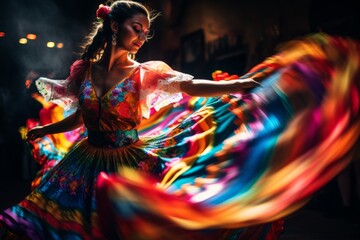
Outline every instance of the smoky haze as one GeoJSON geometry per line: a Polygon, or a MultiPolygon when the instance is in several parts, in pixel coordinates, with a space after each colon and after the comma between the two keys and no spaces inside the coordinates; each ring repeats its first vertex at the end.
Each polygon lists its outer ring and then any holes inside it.
{"type": "MultiPolygon", "coordinates": [[[[30,116],[29,113],[37,103],[30,95],[31,91],[25,88],[25,80],[29,79],[33,80],[41,76],[51,77],[55,79],[63,79],[68,76],[70,64],[79,57],[79,47],[84,36],[88,33],[89,27],[95,19],[95,11],[101,1],[71,0],[1,0],[0,5],[0,32],[6,33],[4,37],[0,37],[0,139],[7,139],[8,142],[14,142],[18,141],[18,131],[19,127],[24,125],[26,119],[30,116]],[[28,40],[27,44],[23,45],[19,43],[19,38],[25,38],[28,33],[36,34],[36,40],[28,40]],[[63,43],[63,48],[48,48],[46,43],[50,41],[56,43],[63,43]]],[[[14,152],[19,151],[17,144],[10,144],[9,150],[15,148],[9,152],[14,152]]]]}
{"type": "Polygon", "coordinates": [[[47,1],[35,0],[30,1],[22,0],[13,0],[1,3],[0,16],[0,31],[5,33],[5,37],[0,38],[1,82],[1,86],[8,84],[21,84],[28,72],[32,71],[45,72],[51,72],[53,76],[60,78],[65,78],[69,70],[69,65],[77,57],[81,41],[88,31],[88,27],[95,16],[95,11],[93,15],[91,10],[96,8],[100,1],[93,1],[45,0],[47,1]],[[37,34],[36,40],[28,40],[27,44],[19,44],[19,38],[26,38],[28,33],[37,34]],[[55,48],[47,48],[47,42],[55,42],[55,48]],[[63,43],[63,48],[56,48],[56,43],[63,43]]]}

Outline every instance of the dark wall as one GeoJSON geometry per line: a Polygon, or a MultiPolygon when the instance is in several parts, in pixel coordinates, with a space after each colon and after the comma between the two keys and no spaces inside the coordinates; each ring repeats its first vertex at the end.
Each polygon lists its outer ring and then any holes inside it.
{"type": "Polygon", "coordinates": [[[146,1],[164,14],[154,22],[155,36],[149,43],[149,48],[141,54],[141,59],[151,59],[155,58],[164,60],[177,69],[188,72],[196,76],[209,78],[212,71],[218,68],[238,74],[243,73],[266,57],[274,53],[277,45],[282,42],[311,33],[322,31],[326,33],[359,38],[359,19],[354,0],[347,0],[334,2],[309,0],[299,1],[270,1],[204,0],[191,1],[187,0],[166,0],[161,1],[146,1]],[[192,62],[184,64],[189,55],[186,50],[193,47],[194,43],[188,43],[189,39],[196,34],[199,30],[203,31],[204,39],[200,40],[195,37],[193,41],[197,47],[196,55],[203,51],[202,56],[192,62]],[[196,42],[203,42],[203,46],[196,45],[196,42]]]}

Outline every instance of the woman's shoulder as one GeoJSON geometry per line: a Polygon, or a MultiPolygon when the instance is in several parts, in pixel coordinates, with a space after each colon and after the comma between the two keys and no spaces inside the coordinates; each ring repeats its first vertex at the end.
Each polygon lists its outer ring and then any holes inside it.
{"type": "Polygon", "coordinates": [[[79,60],[76,60],[72,63],[70,67],[70,71],[82,69],[87,68],[90,64],[90,62],[82,59],[77,59],[79,60]]]}
{"type": "Polygon", "coordinates": [[[88,68],[89,68],[90,62],[85,60],[79,59],[80,60],[76,60],[71,64],[70,69],[70,76],[68,76],[72,79],[77,80],[83,79],[88,68]]]}
{"type": "Polygon", "coordinates": [[[153,70],[160,71],[160,72],[172,70],[172,69],[168,64],[163,61],[159,60],[150,60],[152,61],[147,61],[140,64],[141,67],[148,70],[153,70]]]}

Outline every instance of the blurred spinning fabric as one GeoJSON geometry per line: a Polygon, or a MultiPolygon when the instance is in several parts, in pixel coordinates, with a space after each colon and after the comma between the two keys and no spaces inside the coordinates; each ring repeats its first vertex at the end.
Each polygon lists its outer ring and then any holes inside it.
{"type": "Polygon", "coordinates": [[[115,171],[101,170],[109,168],[106,155],[111,153],[103,153],[97,164],[91,156],[84,159],[87,170],[81,165],[70,165],[69,157],[75,162],[79,149],[85,154],[97,156],[95,151],[88,147],[80,148],[86,133],[82,128],[72,140],[67,140],[66,149],[56,154],[43,154],[42,140],[33,143],[34,158],[44,157],[45,161],[56,160],[40,176],[34,184],[35,192],[20,204],[0,214],[0,222],[12,230],[38,239],[76,237],[83,239],[242,239],[276,239],[282,228],[282,218],[301,208],[311,196],[347,166],[355,153],[360,131],[359,113],[360,73],[360,44],[355,40],[322,34],[316,34],[284,43],[278,53],[264,60],[240,78],[251,77],[261,82],[260,86],[245,94],[233,94],[215,98],[185,97],[173,105],[150,111],[150,119],[143,119],[138,129],[140,141],[121,153],[117,153],[119,164],[114,164],[115,171]],[[52,187],[54,176],[69,178],[58,185],[68,184],[76,203],[67,196],[57,200],[57,194],[64,194],[52,187]],[[81,140],[67,159],[61,160],[71,143],[81,140]],[[85,184],[83,179],[91,175],[95,179],[93,189],[85,184]],[[60,169],[79,167],[75,175],[68,175],[60,169]],[[137,168],[130,164],[122,164],[124,160],[138,162],[137,168]],[[78,182],[76,174],[83,177],[78,182]],[[51,216],[47,214],[50,210],[55,213],[51,216]],[[85,194],[82,201],[78,195],[85,194]]]}
{"type": "MultiPolygon", "coordinates": [[[[153,131],[163,131],[169,127],[170,144],[158,153],[169,152],[168,148],[174,148],[172,159],[179,152],[187,152],[175,161],[171,160],[161,182],[151,181],[151,177],[124,168],[119,174],[109,176],[101,173],[98,185],[99,206],[107,209],[102,216],[102,221],[106,223],[105,229],[114,235],[126,236],[125,239],[162,239],[200,239],[202,234],[208,239],[223,239],[215,233],[217,228],[240,228],[273,221],[284,217],[302,207],[316,191],[338,174],[352,159],[359,137],[360,124],[359,120],[360,46],[358,42],[348,39],[321,34],[317,34],[285,43],[277,54],[270,57],[250,70],[243,78],[250,77],[261,81],[262,86],[243,96],[224,96],[218,99],[191,98],[179,107],[170,109],[162,117],[158,124],[151,126],[153,131]],[[172,129],[167,120],[182,122],[172,129]],[[191,134],[187,137],[181,136],[191,131],[202,133],[197,135],[191,134]]],[[[236,236],[240,239],[257,239],[256,236],[241,236],[239,232],[236,236]]]]}

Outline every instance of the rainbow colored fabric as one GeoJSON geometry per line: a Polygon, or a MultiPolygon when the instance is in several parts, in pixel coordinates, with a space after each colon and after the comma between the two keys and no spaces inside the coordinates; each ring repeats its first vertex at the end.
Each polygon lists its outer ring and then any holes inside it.
{"type": "MultiPolygon", "coordinates": [[[[161,181],[152,181],[150,177],[128,169],[122,169],[120,174],[112,175],[100,174],[98,189],[99,206],[107,209],[100,217],[109,236],[122,236],[126,239],[203,239],[228,239],[229,235],[215,230],[226,228],[243,228],[280,219],[294,212],[304,205],[315,192],[340,172],[352,159],[359,137],[360,124],[359,120],[360,54],[360,46],[358,42],[346,39],[319,34],[286,43],[278,54],[270,57],[250,70],[244,77],[252,77],[260,81],[264,87],[255,89],[252,93],[241,97],[227,96],[217,99],[191,98],[185,108],[183,103],[177,108],[170,109],[150,131],[163,131],[164,126],[176,126],[169,131],[173,137],[159,154],[173,148],[170,159],[183,153],[179,159],[170,163],[161,181]],[[189,132],[202,133],[197,135],[189,132]]],[[[238,232],[239,239],[253,239],[242,236],[238,232]]]]}
{"type": "MultiPolygon", "coordinates": [[[[360,133],[359,115],[360,71],[360,44],[354,40],[318,34],[287,42],[279,52],[257,65],[240,78],[251,77],[261,82],[261,86],[244,95],[236,94],[213,98],[185,97],[179,102],[152,112],[149,119],[143,119],[138,127],[139,141],[114,149],[101,149],[90,145],[86,138],[77,143],[65,156],[50,167],[36,185],[33,192],[22,202],[0,214],[0,223],[13,231],[34,239],[196,239],[276,239],[282,230],[282,219],[302,207],[312,195],[345,168],[352,159],[360,133]]],[[[116,111],[122,103],[138,108],[136,86],[141,75],[136,73],[111,90],[119,92],[125,97],[104,101],[108,115],[116,117],[116,111]]],[[[89,81],[84,81],[81,104],[89,103],[82,109],[93,111],[98,103],[89,81]]],[[[163,76],[164,72],[150,70],[148,76],[153,77],[163,76]]],[[[95,114],[87,114],[89,122],[96,121],[95,114]]],[[[109,122],[100,123],[107,127],[118,126],[109,122]]],[[[47,154],[48,159],[56,159],[51,154],[47,154]]],[[[93,124],[91,130],[96,130],[98,125],[93,124]]]]}

